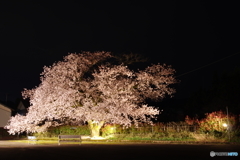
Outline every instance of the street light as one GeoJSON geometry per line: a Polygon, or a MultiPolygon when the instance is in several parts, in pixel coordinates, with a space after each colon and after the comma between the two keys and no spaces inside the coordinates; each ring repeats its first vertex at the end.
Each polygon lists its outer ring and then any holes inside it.
{"type": "Polygon", "coordinates": [[[223,123],[223,127],[227,127],[226,128],[229,126],[225,123],[223,123]]]}
{"type": "Polygon", "coordinates": [[[227,129],[229,141],[231,140],[230,134],[229,121],[228,111],[228,107],[226,107],[227,115],[227,127],[228,125],[227,129]]]}

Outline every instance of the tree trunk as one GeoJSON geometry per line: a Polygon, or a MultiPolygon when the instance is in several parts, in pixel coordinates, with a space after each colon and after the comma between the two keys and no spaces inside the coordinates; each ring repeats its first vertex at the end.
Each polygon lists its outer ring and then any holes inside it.
{"type": "Polygon", "coordinates": [[[94,137],[99,137],[100,135],[100,130],[104,123],[104,121],[96,122],[91,120],[89,121],[88,122],[91,132],[91,136],[94,137]]]}

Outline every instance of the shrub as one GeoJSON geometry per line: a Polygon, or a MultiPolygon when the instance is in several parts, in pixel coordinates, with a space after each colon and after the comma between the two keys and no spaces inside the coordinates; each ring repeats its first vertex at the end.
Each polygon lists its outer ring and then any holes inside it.
{"type": "Polygon", "coordinates": [[[217,137],[221,137],[224,133],[225,132],[229,131],[235,126],[236,122],[236,118],[234,115],[230,115],[228,116],[221,111],[216,112],[208,113],[206,115],[206,118],[200,121],[199,122],[199,130],[204,133],[209,133],[214,135],[217,137]]]}
{"type": "Polygon", "coordinates": [[[61,126],[49,128],[46,132],[38,133],[33,134],[38,137],[56,137],[60,134],[78,135],[90,135],[90,131],[87,125],[78,126],[74,126],[64,125],[66,126],[61,126]]]}
{"type": "Polygon", "coordinates": [[[101,130],[102,136],[105,137],[110,135],[116,133],[116,126],[112,124],[105,124],[105,125],[101,130]]]}

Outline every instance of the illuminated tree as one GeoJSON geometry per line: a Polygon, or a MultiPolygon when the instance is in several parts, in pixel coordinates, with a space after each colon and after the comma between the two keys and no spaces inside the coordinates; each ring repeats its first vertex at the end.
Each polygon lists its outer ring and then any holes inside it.
{"type": "Polygon", "coordinates": [[[144,70],[136,72],[129,70],[127,66],[119,65],[112,65],[108,63],[102,63],[112,56],[107,52],[96,52],[92,53],[86,52],[79,54],[70,54],[64,58],[64,60],[54,64],[49,67],[45,67],[41,77],[41,84],[33,90],[24,90],[22,95],[26,98],[30,98],[31,105],[26,116],[18,116],[12,117],[8,124],[5,128],[9,129],[9,133],[13,134],[25,131],[30,132],[40,132],[45,130],[49,127],[70,123],[78,124],[83,123],[88,123],[91,129],[93,138],[99,136],[99,129],[106,123],[119,124],[127,127],[133,124],[137,126],[139,122],[146,122],[151,124],[151,120],[155,115],[159,114],[159,110],[144,103],[146,99],[160,100],[167,95],[171,95],[176,91],[168,86],[175,83],[174,75],[174,70],[170,66],[157,64],[148,67],[144,70]]]}

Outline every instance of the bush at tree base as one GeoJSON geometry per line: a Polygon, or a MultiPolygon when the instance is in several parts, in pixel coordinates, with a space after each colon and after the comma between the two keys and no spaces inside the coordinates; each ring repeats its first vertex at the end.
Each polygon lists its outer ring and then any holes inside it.
{"type": "MultiPolygon", "coordinates": [[[[232,129],[232,131],[228,133],[221,130],[217,130],[215,122],[220,116],[224,120],[226,118],[222,112],[213,112],[215,113],[206,114],[207,116],[204,120],[197,120],[196,118],[194,123],[189,123],[193,121],[188,117],[185,122],[179,122],[159,123],[155,123],[152,125],[142,123],[137,128],[133,126],[124,129],[121,125],[113,124],[105,124],[101,131],[101,136],[106,137],[114,134],[115,138],[132,140],[137,139],[151,139],[178,140],[191,139],[202,140],[206,141],[211,140],[214,138],[226,139],[230,135],[232,141],[239,141],[240,131],[235,122],[233,118],[235,116],[229,116],[229,120],[230,124],[236,124],[232,129]],[[196,138],[200,134],[205,136],[201,139],[196,138]],[[205,126],[207,126],[211,129],[206,130],[205,126]],[[191,129],[194,127],[196,129],[191,129]],[[209,137],[214,136],[211,138],[209,137]]],[[[90,135],[91,133],[89,126],[85,125],[79,126],[73,126],[65,125],[67,126],[62,126],[51,128],[44,135],[50,137],[58,136],[59,134],[86,135],[90,135]]]]}

